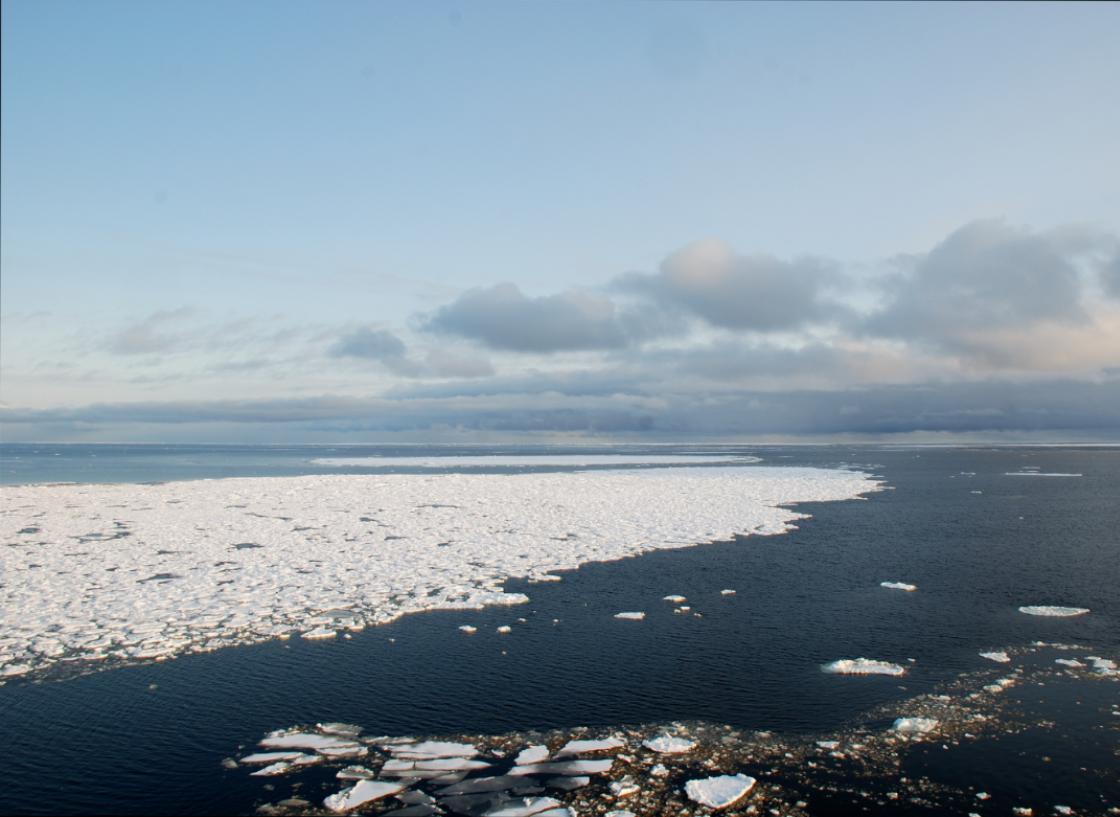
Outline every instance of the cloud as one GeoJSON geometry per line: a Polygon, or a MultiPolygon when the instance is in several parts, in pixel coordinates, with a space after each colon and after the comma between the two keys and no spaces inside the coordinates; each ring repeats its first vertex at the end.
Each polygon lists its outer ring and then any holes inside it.
{"type": "Polygon", "coordinates": [[[494,349],[521,352],[544,353],[622,348],[630,343],[639,327],[623,318],[613,301],[601,295],[581,290],[570,290],[559,294],[540,297],[527,297],[513,283],[503,283],[491,287],[470,290],[422,321],[422,328],[428,331],[454,335],[478,341],[494,349]]]}
{"type": "Polygon", "coordinates": [[[385,330],[379,330],[363,327],[349,332],[337,340],[328,351],[330,357],[352,357],[385,362],[403,359],[406,352],[405,344],[394,334],[385,330]]]}
{"type": "Polygon", "coordinates": [[[714,326],[735,330],[770,332],[797,329],[810,323],[832,320],[842,312],[841,306],[827,297],[827,287],[838,283],[840,275],[835,266],[818,259],[808,258],[786,261],[764,254],[742,255],[735,253],[729,245],[716,239],[705,239],[687,245],[666,257],[656,274],[633,273],[617,278],[616,287],[646,295],[666,307],[692,313],[714,326]]]}
{"type": "Polygon", "coordinates": [[[144,319],[128,327],[108,339],[107,346],[108,350],[114,353],[124,355],[141,355],[175,350],[180,346],[183,336],[181,329],[177,331],[171,331],[171,326],[195,315],[196,311],[190,307],[182,307],[177,309],[156,311],[144,319]]]}

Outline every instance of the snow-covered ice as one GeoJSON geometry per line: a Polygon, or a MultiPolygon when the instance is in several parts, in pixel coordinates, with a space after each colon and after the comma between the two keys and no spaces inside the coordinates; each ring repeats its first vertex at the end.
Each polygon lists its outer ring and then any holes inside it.
{"type": "Polygon", "coordinates": [[[675,754],[689,752],[696,746],[695,742],[684,738],[680,738],[667,735],[661,735],[655,738],[649,739],[643,742],[643,746],[655,752],[666,754],[675,754]]]}
{"type": "Polygon", "coordinates": [[[678,604],[685,602],[687,600],[685,596],[677,594],[670,595],[664,596],[662,600],[678,604]]]}
{"type": "Polygon", "coordinates": [[[803,516],[788,504],[848,500],[878,489],[878,481],[857,471],[806,468],[717,466],[550,473],[333,475],[203,480],[157,484],[87,484],[8,486],[0,494],[0,550],[0,610],[13,645],[0,655],[0,676],[12,677],[76,657],[140,661],[302,634],[308,637],[385,623],[407,613],[433,609],[478,609],[487,605],[525,603],[527,596],[502,592],[506,579],[544,576],[586,564],[732,538],[737,534],[784,534],[803,516]]]}
{"type": "Polygon", "coordinates": [[[597,740],[572,740],[566,743],[556,754],[557,758],[609,751],[620,748],[625,745],[622,741],[615,738],[608,738],[597,740]]]}
{"type": "Polygon", "coordinates": [[[724,589],[720,591],[721,595],[728,596],[732,595],[736,595],[737,591],[734,589],[724,589]]]}
{"type": "Polygon", "coordinates": [[[358,467],[362,468],[391,467],[423,468],[536,467],[627,466],[632,465],[669,466],[732,463],[748,464],[761,462],[758,457],[731,455],[688,455],[678,454],[646,455],[624,454],[558,454],[554,455],[486,455],[363,457],[333,457],[311,459],[312,464],[333,467],[358,467]]]}
{"type": "Polygon", "coordinates": [[[635,611],[628,611],[626,612],[620,612],[615,614],[613,618],[627,620],[643,620],[645,617],[645,612],[635,611]]]}
{"type": "Polygon", "coordinates": [[[729,807],[749,793],[756,783],[755,778],[741,774],[723,775],[688,781],[685,787],[686,794],[692,801],[716,810],[729,807]]]}
{"type": "Polygon", "coordinates": [[[549,756],[549,751],[546,745],[533,745],[522,750],[517,756],[514,761],[516,765],[523,765],[539,763],[548,760],[549,756]]]}
{"type": "Polygon", "coordinates": [[[896,732],[904,734],[924,734],[929,732],[936,728],[939,720],[935,719],[918,717],[900,717],[895,720],[893,724],[892,729],[896,732]]]}
{"type": "Polygon", "coordinates": [[[978,654],[984,658],[999,663],[1009,663],[1011,659],[1009,655],[1004,651],[994,651],[992,652],[982,652],[978,654]]]}
{"type": "Polygon", "coordinates": [[[889,589],[893,589],[910,592],[917,591],[917,586],[915,585],[901,582],[887,581],[882,581],[879,586],[889,589]]]}
{"type": "Polygon", "coordinates": [[[365,803],[377,800],[401,792],[408,786],[404,783],[370,780],[362,780],[351,787],[329,796],[324,801],[324,806],[328,809],[339,813],[349,811],[365,803]]]}
{"type": "Polygon", "coordinates": [[[1091,611],[1087,608],[1068,607],[1058,606],[1044,606],[1022,606],[1018,608],[1021,613],[1037,616],[1050,617],[1071,617],[1086,614],[1091,611]]]}
{"type": "Polygon", "coordinates": [[[822,666],[825,672],[840,674],[852,674],[859,675],[878,674],[894,676],[900,676],[906,673],[906,668],[900,665],[878,660],[869,659],[860,657],[855,659],[841,659],[822,666]]]}
{"type": "Polygon", "coordinates": [[[1017,472],[1006,472],[1004,476],[1026,476],[1049,477],[1082,477],[1083,475],[1079,473],[1045,472],[1024,470],[1017,472]]]}

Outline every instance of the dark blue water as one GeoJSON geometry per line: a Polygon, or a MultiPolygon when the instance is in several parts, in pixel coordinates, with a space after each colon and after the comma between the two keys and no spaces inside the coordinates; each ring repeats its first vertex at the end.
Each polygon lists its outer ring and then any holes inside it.
{"type": "MultiPolygon", "coordinates": [[[[862,463],[894,488],[861,501],[803,506],[814,517],[787,536],[744,539],[583,567],[556,584],[506,586],[529,594],[532,603],[519,608],[419,615],[355,635],[351,641],[270,643],[59,681],[10,683],[0,689],[0,745],[8,747],[0,813],[249,813],[261,796],[259,780],[221,768],[220,761],[273,728],[318,721],[352,721],[375,733],[499,732],[537,728],[699,720],[790,732],[827,732],[879,704],[929,690],[961,672],[987,665],[977,651],[1044,640],[1083,643],[1109,656],[1120,650],[1120,455],[1116,449],[909,449],[825,447],[746,449],[777,465],[862,463]],[[859,655],[915,664],[905,679],[839,677],[821,673],[820,663],[859,655]],[[1016,611],[1027,603],[1090,607],[1093,613],[1074,619],[1035,618],[1016,611]],[[683,593],[703,618],[676,616],[660,597],[683,593]],[[1025,466],[1084,475],[1077,478],[1008,477],[1025,466]],[[917,593],[891,592],[877,586],[883,579],[917,583],[917,593]],[[614,621],[615,611],[648,610],[645,622],[614,621]],[[503,638],[493,630],[521,616],[528,621],[503,638]],[[469,639],[455,629],[465,622],[480,627],[469,639]]],[[[39,445],[35,462],[13,465],[3,447],[5,480],[147,480],[224,475],[314,473],[307,459],[338,454],[327,449],[126,449],[118,454],[96,446],[102,468],[82,466],[90,446],[64,451],[39,445]]],[[[1027,763],[1004,782],[1028,792],[1039,784],[1027,763]]]]}

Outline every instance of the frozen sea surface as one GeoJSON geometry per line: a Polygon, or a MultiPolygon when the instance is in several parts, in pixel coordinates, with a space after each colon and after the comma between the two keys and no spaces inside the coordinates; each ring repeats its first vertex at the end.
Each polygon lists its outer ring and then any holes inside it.
{"type": "Polygon", "coordinates": [[[684,547],[745,534],[786,533],[804,515],[788,508],[789,503],[846,500],[877,489],[878,483],[863,473],[840,469],[723,467],[715,468],[517,474],[362,475],[213,480],[147,485],[40,485],[7,487],[0,498],[0,537],[5,580],[0,591],[0,609],[10,613],[7,644],[0,650],[0,671],[46,667],[64,658],[146,660],[299,634],[320,640],[416,611],[524,603],[526,595],[503,593],[504,581],[516,577],[539,578],[592,561],[608,561],[659,549],[684,547]]]}

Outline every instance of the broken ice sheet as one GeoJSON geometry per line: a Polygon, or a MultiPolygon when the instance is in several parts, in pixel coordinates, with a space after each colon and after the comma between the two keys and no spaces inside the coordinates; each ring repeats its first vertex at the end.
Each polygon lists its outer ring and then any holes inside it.
{"type": "Polygon", "coordinates": [[[748,794],[757,782],[755,778],[742,774],[723,775],[687,781],[685,788],[687,796],[695,802],[716,810],[729,807],[748,794]]]}
{"type": "Polygon", "coordinates": [[[366,803],[387,797],[402,791],[407,788],[407,784],[402,783],[371,780],[363,780],[351,787],[343,790],[336,794],[328,796],[324,801],[324,806],[331,811],[342,813],[353,809],[366,803]]]}
{"type": "Polygon", "coordinates": [[[900,676],[906,673],[906,667],[888,662],[860,657],[855,659],[840,659],[825,665],[821,668],[826,672],[837,674],[871,675],[878,674],[893,676],[900,676]]]}

